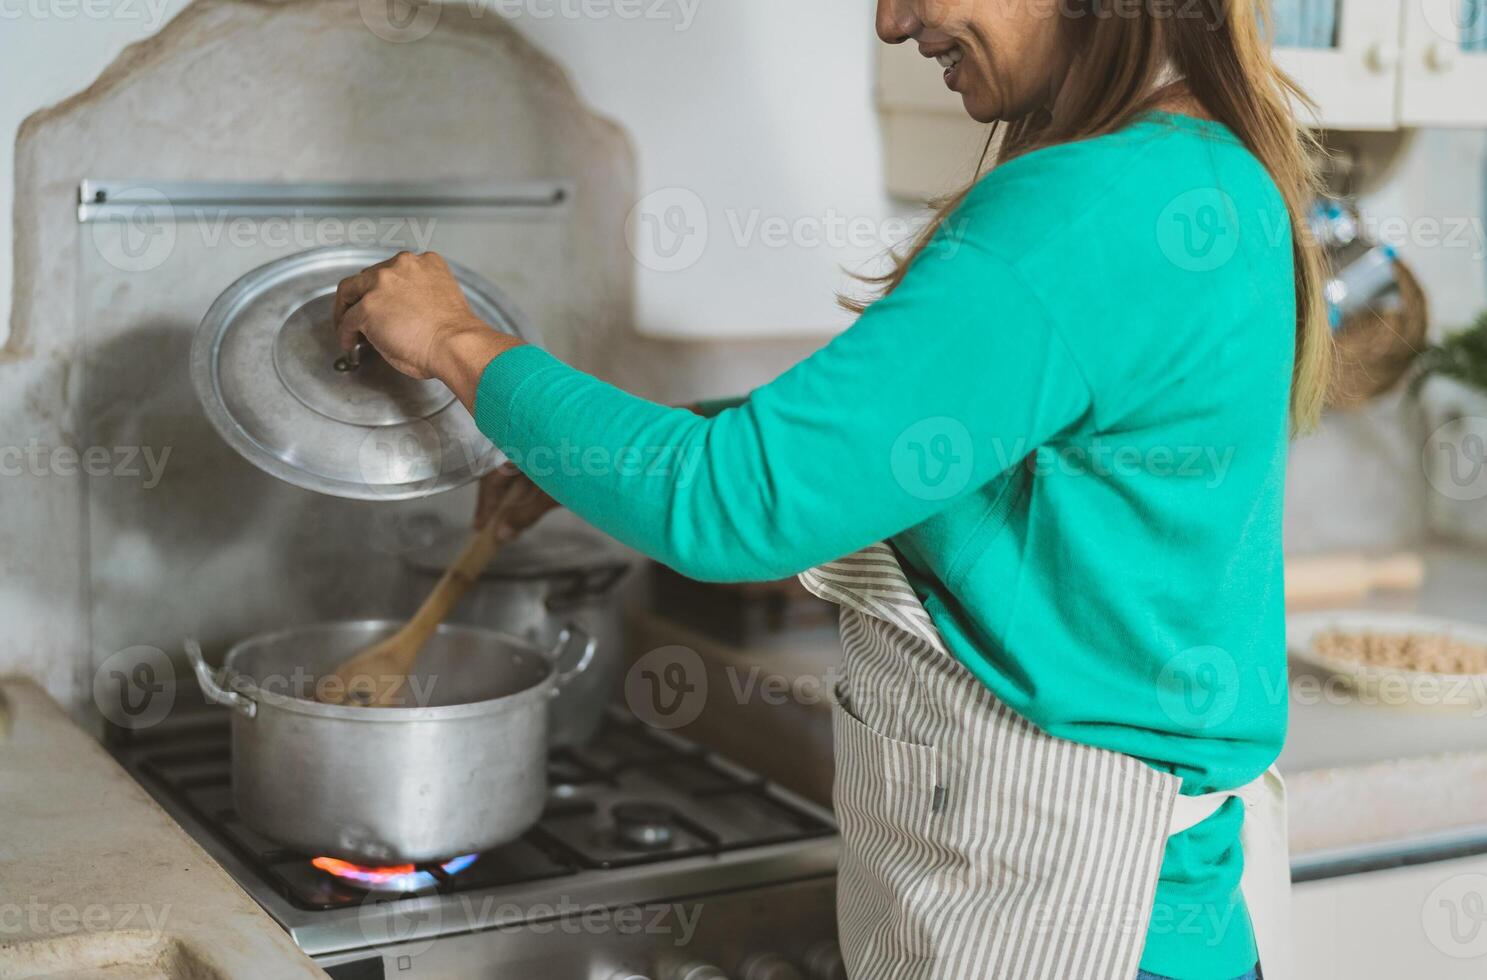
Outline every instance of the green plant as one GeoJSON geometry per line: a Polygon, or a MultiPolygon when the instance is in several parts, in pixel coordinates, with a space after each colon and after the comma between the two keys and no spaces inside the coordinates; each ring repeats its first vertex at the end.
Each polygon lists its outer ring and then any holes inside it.
{"type": "Polygon", "coordinates": [[[1449,377],[1480,391],[1487,392],[1487,313],[1483,313],[1471,327],[1452,335],[1440,343],[1432,346],[1422,353],[1417,360],[1418,370],[1410,390],[1416,395],[1429,377],[1440,376],[1449,377]]]}

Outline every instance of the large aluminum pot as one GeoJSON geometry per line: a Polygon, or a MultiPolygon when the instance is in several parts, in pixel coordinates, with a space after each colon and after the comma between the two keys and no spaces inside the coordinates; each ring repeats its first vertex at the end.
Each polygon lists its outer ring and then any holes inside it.
{"type": "MultiPolygon", "coordinates": [[[[599,729],[605,706],[621,694],[624,668],[623,621],[619,584],[631,567],[631,558],[590,528],[563,526],[548,519],[509,544],[482,573],[450,617],[455,620],[495,629],[547,648],[556,642],[562,630],[575,624],[594,638],[598,646],[592,667],[570,685],[554,705],[549,718],[549,743],[554,747],[585,743],[599,729]]],[[[445,528],[435,533],[433,542],[405,554],[405,565],[431,587],[450,565],[469,538],[464,528],[445,528]]]]}
{"type": "Polygon", "coordinates": [[[409,707],[366,708],[313,701],[315,681],[356,652],[396,632],[401,622],[355,621],[300,627],[247,639],[230,649],[219,677],[207,666],[196,642],[187,640],[187,652],[207,699],[232,707],[232,780],[235,808],[249,828],[299,851],[371,864],[437,861],[489,849],[517,838],[538,820],[545,802],[548,710],[552,699],[593,661],[595,641],[579,630],[564,632],[550,653],[514,637],[470,626],[442,625],[425,647],[404,689],[409,707]],[[559,672],[558,659],[570,650],[580,649],[575,666],[559,672]]]}

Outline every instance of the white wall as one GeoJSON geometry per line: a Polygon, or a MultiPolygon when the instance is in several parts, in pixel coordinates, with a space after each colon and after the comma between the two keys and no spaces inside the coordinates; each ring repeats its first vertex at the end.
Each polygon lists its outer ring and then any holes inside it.
{"type": "Polygon", "coordinates": [[[1367,224],[1374,235],[1394,245],[1416,273],[1430,301],[1432,321],[1438,330],[1452,330],[1470,323],[1487,308],[1487,130],[1435,129],[1409,132],[1398,153],[1389,158],[1386,178],[1373,183],[1359,198],[1367,224]]]}
{"type": "MultiPolygon", "coordinates": [[[[661,220],[681,218],[694,233],[671,261],[641,249],[638,320],[643,331],[661,336],[824,333],[845,323],[833,303],[844,263],[856,266],[881,252],[902,226],[884,192],[877,125],[872,102],[873,55],[872,0],[803,3],[798,0],[452,0],[492,17],[511,15],[523,32],[569,68],[583,97],[629,130],[638,152],[641,195],[662,191],[645,205],[661,220]],[[790,223],[782,246],[772,234],[790,223]]],[[[184,0],[0,0],[0,218],[10,227],[15,131],[25,117],[86,87],[126,45],[150,34],[185,6],[184,0]]],[[[364,20],[383,37],[417,38],[419,21],[401,34],[381,20],[386,0],[361,0],[364,20]]],[[[10,310],[12,235],[0,233],[0,310],[10,310]]],[[[9,330],[8,315],[0,326],[0,342],[9,330]]],[[[663,247],[673,232],[663,227],[663,247]]]]}
{"type": "Polygon", "coordinates": [[[170,15],[184,5],[180,0],[151,0],[149,7],[141,0],[116,0],[87,6],[41,0],[0,0],[0,218],[6,228],[0,239],[0,343],[9,335],[13,263],[12,206],[14,187],[14,152],[17,129],[26,116],[85,87],[127,44],[153,34],[170,15]]]}

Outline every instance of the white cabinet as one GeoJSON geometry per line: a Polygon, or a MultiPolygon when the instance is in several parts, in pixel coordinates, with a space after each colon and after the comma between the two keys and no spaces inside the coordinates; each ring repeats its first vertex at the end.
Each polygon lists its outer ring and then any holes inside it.
{"type": "Polygon", "coordinates": [[[1487,905],[1487,857],[1476,857],[1356,874],[1295,885],[1292,908],[1293,974],[1306,980],[1480,980],[1487,971],[1487,929],[1483,929],[1487,905]]]}
{"type": "MultiPolygon", "coordinates": [[[[1281,44],[1276,47],[1276,58],[1281,67],[1299,84],[1317,106],[1319,118],[1309,120],[1329,129],[1384,130],[1397,128],[1399,119],[1398,106],[1399,72],[1402,56],[1401,26],[1402,0],[1337,0],[1335,37],[1330,41],[1304,47],[1281,44]]],[[[1285,23],[1277,22],[1282,41],[1288,40],[1285,23]]]]}
{"type": "Polygon", "coordinates": [[[1277,60],[1301,84],[1320,108],[1320,124],[1330,129],[1372,130],[1430,126],[1477,126],[1487,124],[1487,0],[1336,0],[1338,33],[1331,46],[1277,48],[1277,60]]]}
{"type": "Polygon", "coordinates": [[[1400,89],[1400,123],[1405,126],[1474,126],[1487,124],[1487,0],[1412,0],[1405,4],[1400,89]]]}

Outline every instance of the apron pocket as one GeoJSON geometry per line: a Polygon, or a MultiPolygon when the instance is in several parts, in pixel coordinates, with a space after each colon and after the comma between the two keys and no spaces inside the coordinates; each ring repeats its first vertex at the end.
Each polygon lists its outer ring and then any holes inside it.
{"type": "Polygon", "coordinates": [[[832,707],[836,757],[833,798],[841,839],[838,879],[838,919],[842,933],[859,939],[844,946],[849,976],[883,975],[885,964],[909,967],[892,973],[898,977],[932,977],[934,920],[941,910],[925,888],[948,853],[936,840],[936,817],[944,792],[938,785],[938,750],[934,747],[890,738],[865,725],[842,704],[840,687],[833,692],[832,707]]]}

